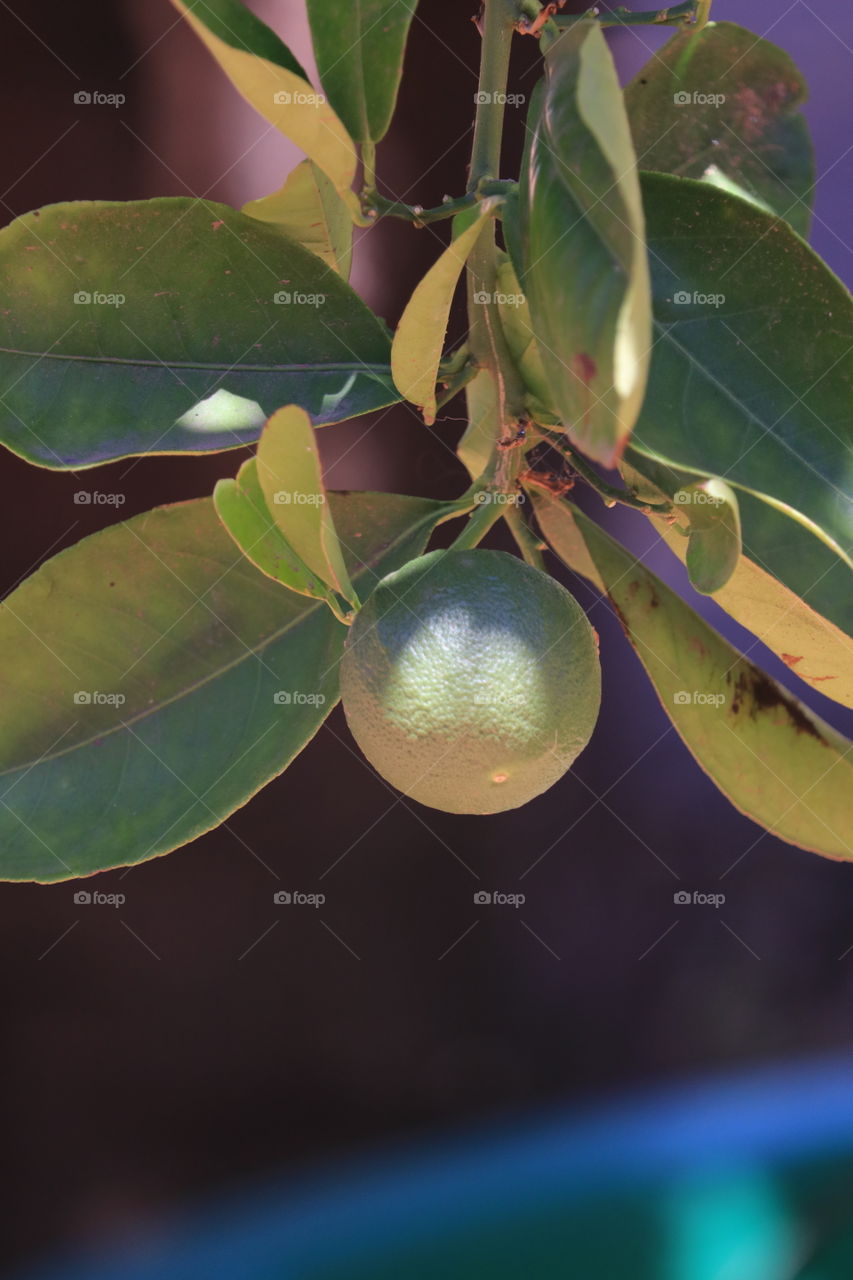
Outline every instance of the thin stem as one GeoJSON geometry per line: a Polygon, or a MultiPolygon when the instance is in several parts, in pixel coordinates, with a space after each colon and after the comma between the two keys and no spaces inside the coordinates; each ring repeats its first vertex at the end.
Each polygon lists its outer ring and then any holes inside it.
{"type": "Polygon", "coordinates": [[[513,0],[485,0],[479,81],[476,97],[476,117],[469,176],[469,191],[475,191],[480,180],[497,178],[499,174],[502,136],[511,43],[515,27],[516,11],[513,0]]]}
{"type": "Polygon", "coordinates": [[[539,541],[533,533],[517,506],[512,506],[503,514],[514,539],[520,550],[525,561],[532,567],[544,572],[546,571],[539,541]]]}
{"type": "Polygon", "coordinates": [[[695,23],[701,26],[707,21],[707,13],[703,21],[698,17],[704,5],[710,10],[710,0],[686,0],[686,2],[659,9],[644,11],[631,11],[622,7],[612,10],[600,10],[597,5],[584,14],[575,16],[556,16],[551,21],[562,31],[582,19],[597,18],[601,27],[622,26],[665,25],[689,25],[695,23]]]}
{"type": "Polygon", "coordinates": [[[697,27],[700,29],[706,25],[710,19],[710,15],[712,0],[698,0],[698,8],[696,22],[697,27]]]}
{"type": "Polygon", "coordinates": [[[376,171],[375,164],[376,150],[374,141],[366,141],[361,144],[362,178],[362,186],[365,191],[374,191],[376,187],[376,171]]]}
{"type": "Polygon", "coordinates": [[[456,213],[472,208],[478,203],[479,198],[477,192],[470,192],[463,196],[446,200],[439,206],[429,209],[390,200],[371,189],[366,189],[362,196],[363,209],[366,216],[373,219],[384,216],[396,217],[412,223],[416,226],[424,226],[428,224],[453,217],[456,213]]]}
{"type": "Polygon", "coordinates": [[[495,495],[484,490],[477,495],[478,506],[458,536],[451,545],[450,550],[467,550],[476,547],[492,527],[505,513],[505,505],[494,500],[495,495]]]}

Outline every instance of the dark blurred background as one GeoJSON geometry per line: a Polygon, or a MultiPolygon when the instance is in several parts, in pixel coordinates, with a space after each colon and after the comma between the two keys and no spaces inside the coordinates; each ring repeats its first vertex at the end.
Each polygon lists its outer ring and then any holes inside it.
{"type": "MultiPolygon", "coordinates": [[[[727,805],[682,746],[609,611],[581,581],[563,573],[602,636],[604,711],[591,744],[567,778],[524,810],[489,818],[444,816],[393,794],[357,754],[339,710],[287,772],[218,830],[166,858],[96,878],[97,888],[127,895],[121,909],[75,906],[72,885],[0,885],[0,962],[4,1015],[5,1263],[52,1248],[150,1231],[199,1198],[281,1170],[298,1171],[384,1142],[696,1073],[853,1046],[853,871],[776,841],[727,805]],[[272,894],[282,887],[326,894],[323,909],[275,907],[272,894]],[[723,907],[675,907],[672,894],[682,888],[726,895],[723,907]],[[479,888],[526,895],[521,909],[474,906],[479,888]]],[[[298,156],[243,106],[166,0],[90,0],[85,6],[15,0],[0,5],[4,136],[0,220],[57,200],[195,194],[236,204],[274,189],[298,156]],[[121,108],[74,105],[77,89],[125,94],[121,108]]],[[[412,32],[398,114],[378,157],[388,194],[429,205],[463,189],[479,48],[471,0],[422,0],[412,32]]],[[[851,282],[853,12],[828,1],[715,0],[714,16],[739,20],[790,50],[808,77],[820,179],[813,242],[846,281],[851,282]]],[[[431,430],[406,406],[322,432],[330,484],[451,497],[466,485],[453,451],[465,411],[460,399],[431,430]]],[[[4,594],[56,551],[107,523],[112,512],[72,504],[78,477],[34,469],[4,452],[1,521],[4,594]]],[[[390,223],[360,244],[355,282],[374,309],[393,323],[447,233],[390,223]]],[[[106,468],[100,488],[127,496],[119,519],[169,501],[207,494],[243,460],[239,451],[207,458],[130,460],[106,468]]],[[[642,518],[621,512],[609,523],[675,582],[683,579],[642,518]]],[[[252,5],[309,61],[302,5],[270,0],[252,5]]],[[[623,74],[632,74],[664,37],[644,29],[614,38],[623,74]]],[[[840,728],[852,724],[760,648],[752,653],[840,728]]],[[[528,94],[536,76],[536,42],[517,40],[511,89],[528,94]]],[[[508,110],[504,174],[516,174],[524,112],[508,110]]]]}

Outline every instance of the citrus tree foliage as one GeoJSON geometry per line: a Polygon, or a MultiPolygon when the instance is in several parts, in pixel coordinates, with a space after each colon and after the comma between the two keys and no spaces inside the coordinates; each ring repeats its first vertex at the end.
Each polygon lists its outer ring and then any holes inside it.
{"type": "Polygon", "coordinates": [[[47,882],[141,861],[179,847],[224,820],[304,749],[340,696],[365,753],[412,797],[453,811],[486,813],[523,803],[555,782],[587,742],[598,710],[599,668],[594,634],[575,600],[545,574],[558,559],[608,598],[685,746],[735,806],[781,839],[835,859],[853,857],[853,759],[848,741],[798,699],[805,686],[853,707],[853,509],[853,300],[807,243],[814,177],[802,78],[787,53],[734,23],[709,21],[709,0],[609,20],[671,26],[671,39],[623,89],[598,9],[574,18],[536,0],[485,0],[472,158],[456,194],[434,210],[392,202],[378,192],[376,147],[392,119],[417,0],[307,0],[320,84],[241,0],[171,0],[237,91],[306,155],[292,173],[240,209],[193,198],[59,204],[21,216],[0,232],[0,442],[41,468],[76,470],[135,455],[258,448],[209,498],[158,509],[92,535],[41,566],[0,605],[3,674],[0,877],[47,882]],[[468,412],[457,450],[471,481],[456,501],[326,491],[315,436],[322,426],[407,400],[429,425],[462,392],[468,412]],[[354,231],[388,217],[447,226],[445,247],[413,293],[393,334],[349,286],[354,231]],[[573,500],[583,488],[640,511],[686,568],[688,581],[788,664],[785,688],[740,651],[573,500]],[[540,42],[541,74],[526,102],[526,141],[518,174],[498,170],[513,39],[540,42]],[[497,521],[506,520],[526,564],[478,548],[497,521]],[[465,287],[468,338],[450,351],[445,334],[454,293],[465,287]],[[450,554],[428,550],[437,525],[463,520],[450,554]]]}

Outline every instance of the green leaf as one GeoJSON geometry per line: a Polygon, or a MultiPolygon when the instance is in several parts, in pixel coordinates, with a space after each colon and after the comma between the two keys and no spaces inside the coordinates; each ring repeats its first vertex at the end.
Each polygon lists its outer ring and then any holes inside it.
{"type": "Polygon", "coordinates": [[[352,255],[353,226],[349,211],[324,173],[312,161],[304,160],[294,168],[279,191],[246,204],[241,211],[253,218],[276,225],[311,252],[316,254],[345,280],[349,279],[352,255]]]}
{"type": "Polygon", "coordinates": [[[646,399],[632,439],[633,449],[677,468],[723,478],[734,487],[782,503],[811,521],[814,529],[849,562],[853,512],[848,483],[853,473],[853,418],[849,408],[853,378],[853,302],[840,282],[786,223],[703,183],[646,173],[643,184],[652,272],[656,339],[646,399]]]}
{"type": "Polygon", "coordinates": [[[687,541],[686,564],[691,585],[700,593],[711,594],[719,590],[728,582],[735,570],[741,553],[741,528],[737,498],[732,488],[716,476],[681,486],[674,496],[687,522],[687,541]]]}
{"type": "Polygon", "coordinates": [[[258,113],[305,152],[325,173],[338,193],[355,213],[359,213],[359,205],[351,188],[357,168],[357,152],[352,139],[324,96],[313,89],[305,74],[280,41],[255,18],[249,24],[244,6],[234,0],[171,0],[174,6],[190,25],[236,88],[258,113]]]}
{"type": "Polygon", "coordinates": [[[267,506],[282,534],[309,570],[358,609],[359,603],[345,566],[343,555],[328,502],[314,432],[309,416],[297,406],[291,405],[279,410],[272,416],[262,432],[257,448],[257,478],[267,506]]]}
{"type": "Polygon", "coordinates": [[[331,101],[353,138],[359,142],[379,141],[387,131],[394,109],[401,76],[405,45],[417,0],[323,0],[307,0],[314,50],[321,81],[331,101]]]}
{"type": "MultiPolygon", "coordinates": [[[[0,759],[0,878],[52,882],[165,854],[219,824],[286,767],[311,738],[338,698],[337,667],[347,631],[324,605],[284,589],[249,565],[219,522],[210,499],[159,509],[89,537],[45,564],[0,605],[0,651],[4,683],[0,759]],[[88,704],[74,700],[81,691],[92,696],[88,704]]],[[[423,551],[437,503],[393,495],[330,495],[335,518],[356,588],[366,598],[379,579],[423,551]]]]}
{"type": "Polygon", "coordinates": [[[425,423],[431,426],[436,416],[436,384],[451,305],[460,274],[490,212],[485,206],[479,217],[448,246],[416,287],[403,313],[392,344],[391,366],[395,384],[405,398],[422,409],[425,423]]]}
{"type": "Polygon", "coordinates": [[[484,368],[479,370],[465,389],[468,424],[457,446],[457,454],[474,481],[481,477],[491,459],[494,446],[495,422],[499,420],[499,398],[494,376],[491,370],[484,368]]]}
{"type": "Polygon", "coordinates": [[[549,403],[550,391],[539,345],[531,323],[529,306],[509,258],[501,255],[497,272],[498,302],[501,323],[510,352],[526,386],[533,397],[543,405],[549,403]]]}
{"type": "MultiPolygon", "coordinates": [[[[789,571],[813,573],[822,585],[829,584],[828,601],[848,621],[853,607],[850,572],[824,544],[807,533],[801,526],[750,495],[741,494],[740,508],[744,518],[744,550],[730,579],[713,594],[718,604],[782,659],[797,676],[831,699],[853,708],[853,641],[842,631],[770,571],[771,563],[789,571]],[[766,527],[752,521],[753,507],[768,517],[766,527]],[[819,552],[815,566],[810,551],[819,552]],[[761,547],[762,557],[756,551],[756,540],[761,547]],[[823,568],[821,557],[830,564],[823,568]]],[[[623,461],[622,468],[626,481],[652,502],[670,496],[679,488],[680,480],[667,477],[666,469],[659,467],[652,477],[656,483],[646,483],[642,474],[623,461]]],[[[687,541],[665,517],[648,516],[655,528],[682,562],[686,560],[687,541]]],[[[639,457],[647,472],[654,465],[639,457]]]]}
{"type": "Polygon", "coordinates": [[[674,725],[699,764],[739,810],[781,839],[832,858],[851,859],[850,794],[853,787],[853,745],[735,650],[669,588],[576,508],[573,514],[625,630],[674,725]]]}
{"type": "Polygon", "coordinates": [[[632,142],[615,69],[598,23],[578,20],[553,43],[546,55],[546,81],[540,116],[530,121],[533,133],[516,207],[511,201],[504,224],[510,253],[522,259],[519,275],[527,299],[551,392],[550,397],[576,446],[591,457],[611,467],[622,452],[642,403],[651,342],[648,270],[644,239],[643,215],[632,142]]]}
{"type": "Polygon", "coordinates": [[[814,182],[814,164],[808,125],[799,108],[808,96],[804,79],[787,52],[734,23],[716,22],[695,31],[688,28],[678,33],[647,63],[625,89],[625,103],[641,168],[733,186],[787,219],[802,236],[808,233],[814,182]]]}
{"type": "Polygon", "coordinates": [[[294,591],[324,601],[337,612],[334,594],[303,562],[281,532],[268,507],[257,476],[257,459],[252,457],[241,466],[236,479],[226,478],[218,481],[213,494],[214,505],[218,516],[236,544],[255,566],[272,579],[294,591]]]}
{"type": "Polygon", "coordinates": [[[220,204],[181,198],[128,203],[83,202],[52,206],[20,217],[0,233],[0,441],[24,458],[48,467],[75,469],[138,453],[211,452],[255,441],[269,414],[282,403],[300,403],[319,424],[341,420],[398,400],[390,375],[390,342],[386,329],[336,273],[281,231],[220,204]]]}
{"type": "Polygon", "coordinates": [[[525,492],[531,497],[537,522],[545,539],[559,559],[575,573],[585,578],[595,586],[602,594],[606,594],[606,589],[572,513],[572,507],[531,475],[524,483],[525,492]]]}

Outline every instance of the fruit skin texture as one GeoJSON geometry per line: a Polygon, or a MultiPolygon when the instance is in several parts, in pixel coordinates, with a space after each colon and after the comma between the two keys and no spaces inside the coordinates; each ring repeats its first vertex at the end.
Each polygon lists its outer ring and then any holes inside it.
{"type": "Polygon", "coordinates": [[[596,635],[574,597],[550,577],[503,551],[432,551],[381,580],[351,627],[341,665],[342,700],[350,730],[365,756],[388,782],[423,804],[453,813],[487,814],[518,807],[550,787],[564,774],[591,737],[600,705],[600,670],[596,635]]]}

